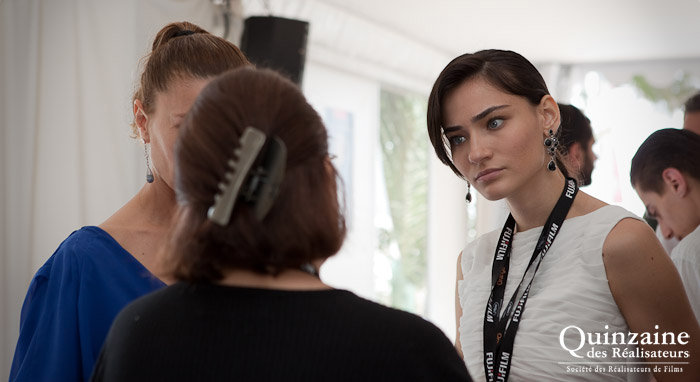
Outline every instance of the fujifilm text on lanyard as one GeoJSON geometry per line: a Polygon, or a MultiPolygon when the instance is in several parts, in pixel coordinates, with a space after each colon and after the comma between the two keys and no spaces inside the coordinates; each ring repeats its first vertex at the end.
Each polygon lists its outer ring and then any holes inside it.
{"type": "Polygon", "coordinates": [[[567,177],[565,186],[554,208],[550,214],[544,226],[523,276],[508,304],[501,315],[508,273],[512,243],[512,238],[515,227],[515,220],[510,213],[501,233],[494,257],[492,269],[492,286],[485,313],[484,324],[484,367],[487,381],[505,382],[508,378],[512,356],[514,340],[535,275],[546,253],[552,244],[561,227],[572,204],[578,190],[575,180],[567,177]],[[498,374],[494,375],[494,365],[498,363],[498,374]],[[519,299],[519,291],[526,285],[519,299]]]}

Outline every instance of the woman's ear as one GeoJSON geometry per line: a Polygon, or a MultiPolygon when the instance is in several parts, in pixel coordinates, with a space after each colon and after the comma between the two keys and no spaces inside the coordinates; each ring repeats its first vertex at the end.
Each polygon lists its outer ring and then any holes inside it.
{"type": "Polygon", "coordinates": [[[560,111],[558,105],[551,95],[546,95],[542,97],[538,109],[544,130],[545,136],[549,135],[549,131],[550,129],[556,133],[560,125],[560,111]]]}
{"type": "Polygon", "coordinates": [[[150,138],[147,127],[148,117],[142,104],[141,100],[137,99],[134,102],[133,107],[134,121],[139,132],[140,137],[144,143],[150,143],[150,138]]]}

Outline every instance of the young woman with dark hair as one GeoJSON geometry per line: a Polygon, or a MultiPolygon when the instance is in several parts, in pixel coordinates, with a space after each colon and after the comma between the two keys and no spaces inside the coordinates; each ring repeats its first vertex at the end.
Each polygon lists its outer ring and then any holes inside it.
{"type": "Polygon", "coordinates": [[[112,320],[127,303],[147,293],[165,286],[164,282],[153,276],[157,273],[155,254],[164,241],[176,204],[173,182],[173,148],[179,125],[199,92],[214,76],[228,70],[249,64],[239,49],[228,41],[210,34],[193,23],[181,22],[167,25],[156,36],[145,64],[138,88],[133,97],[133,134],[145,143],[147,182],[135,196],[99,226],[86,226],[72,233],[38,271],[32,280],[22,310],[19,337],[10,374],[9,381],[79,381],[88,379],[112,320]]]}
{"type": "Polygon", "coordinates": [[[176,148],[176,188],[179,204],[177,220],[164,256],[177,283],[133,302],[120,313],[111,330],[94,371],[93,381],[212,380],[277,381],[470,381],[467,370],[450,342],[438,328],[419,317],[365,300],[346,290],[333,289],[318,277],[318,267],[341,248],[346,227],[336,192],[336,170],[329,159],[327,133],[320,118],[296,85],[271,71],[244,68],[222,75],[205,88],[182,125],[176,148]]]}
{"type": "Polygon", "coordinates": [[[476,380],[521,381],[563,380],[618,381],[646,378],[652,369],[658,381],[700,380],[700,329],[693,315],[678,274],[650,228],[633,214],[619,207],[606,204],[580,191],[561,165],[558,140],[559,110],[542,77],[533,65],[519,54],[509,51],[486,50],[454,58],[437,78],[429,98],[428,115],[428,132],[437,156],[488,200],[506,199],[510,215],[503,228],[483,235],[465,247],[458,260],[456,289],[457,347],[476,380]],[[630,333],[662,333],[691,338],[668,344],[635,342],[630,333]],[[682,362],[682,373],[668,373],[662,362],[682,362]]]}

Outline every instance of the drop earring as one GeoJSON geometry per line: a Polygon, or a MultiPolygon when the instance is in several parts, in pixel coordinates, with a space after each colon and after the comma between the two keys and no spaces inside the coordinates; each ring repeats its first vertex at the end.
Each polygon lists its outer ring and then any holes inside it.
{"type": "Polygon", "coordinates": [[[154,177],[152,171],[150,167],[148,144],[145,144],[144,148],[144,152],[146,164],[146,181],[149,183],[153,183],[154,179],[154,177]]]}
{"type": "Polygon", "coordinates": [[[548,170],[554,172],[556,169],[555,155],[558,144],[558,140],[555,136],[553,130],[549,129],[549,137],[545,138],[544,143],[544,147],[545,145],[547,151],[550,156],[550,160],[547,166],[548,170]]]}
{"type": "Polygon", "coordinates": [[[467,180],[467,192],[465,198],[467,204],[471,203],[472,200],[471,189],[470,183],[467,180]]]}

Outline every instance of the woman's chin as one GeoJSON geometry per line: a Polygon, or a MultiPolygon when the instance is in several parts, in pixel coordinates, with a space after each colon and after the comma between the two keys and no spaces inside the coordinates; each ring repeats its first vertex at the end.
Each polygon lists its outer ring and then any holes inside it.
{"type": "Polygon", "coordinates": [[[495,201],[500,200],[506,197],[506,193],[504,191],[501,187],[496,187],[492,184],[477,190],[480,196],[490,201],[495,201]]]}
{"type": "Polygon", "coordinates": [[[479,192],[480,196],[490,201],[497,201],[502,199],[506,196],[499,192],[479,192]]]}

